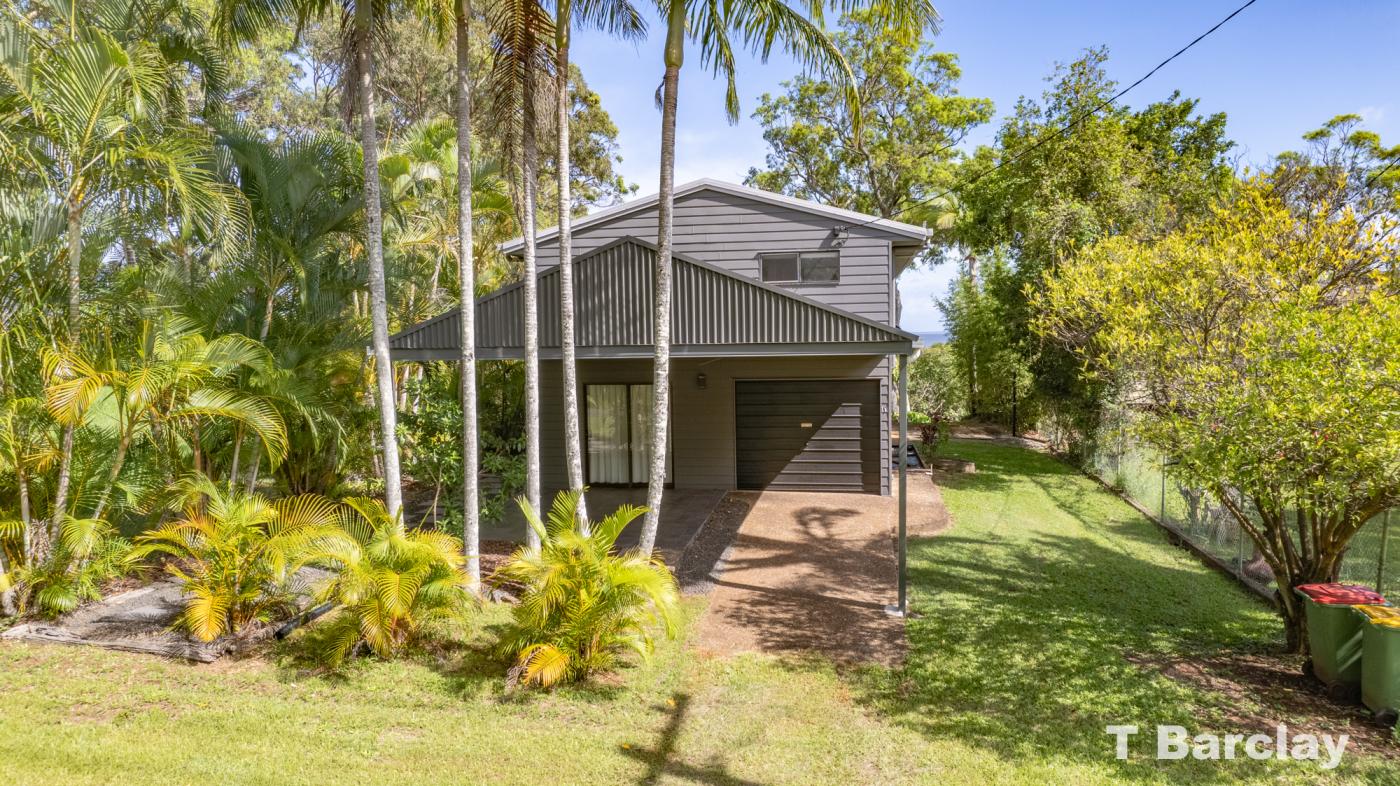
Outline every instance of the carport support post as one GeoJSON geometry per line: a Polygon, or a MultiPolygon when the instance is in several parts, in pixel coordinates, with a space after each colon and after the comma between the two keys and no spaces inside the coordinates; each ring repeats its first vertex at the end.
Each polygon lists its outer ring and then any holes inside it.
{"type": "Polygon", "coordinates": [[[907,581],[906,574],[907,508],[908,424],[908,375],[909,355],[899,356],[899,436],[898,513],[897,576],[898,598],[895,612],[902,617],[907,614],[907,581]]]}

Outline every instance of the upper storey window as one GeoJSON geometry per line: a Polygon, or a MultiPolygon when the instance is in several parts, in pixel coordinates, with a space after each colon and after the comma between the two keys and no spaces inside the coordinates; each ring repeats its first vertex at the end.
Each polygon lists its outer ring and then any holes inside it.
{"type": "Polygon", "coordinates": [[[762,281],[772,283],[825,283],[838,282],[840,278],[840,256],[838,250],[822,251],[769,253],[760,254],[762,281]]]}

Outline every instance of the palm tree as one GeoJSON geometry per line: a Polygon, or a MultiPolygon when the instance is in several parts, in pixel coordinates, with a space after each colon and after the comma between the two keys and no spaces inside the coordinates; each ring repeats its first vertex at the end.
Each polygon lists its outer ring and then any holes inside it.
{"type": "Polygon", "coordinates": [[[471,608],[460,540],[446,533],[428,529],[408,530],[401,517],[392,515],[376,500],[353,498],[345,500],[337,518],[339,532],[318,539],[300,561],[332,569],[333,575],[313,585],[313,595],[320,602],[333,602],[342,610],[324,626],[322,656],[330,666],[337,666],[362,644],[379,657],[391,657],[426,635],[460,628],[471,608]]]}
{"type": "MultiPolygon", "coordinates": [[[[164,204],[175,208],[182,226],[202,225],[211,236],[230,214],[231,191],[217,180],[209,159],[207,137],[186,122],[184,101],[171,87],[180,78],[156,42],[119,36],[60,13],[61,24],[37,24],[29,17],[11,16],[0,23],[4,52],[0,60],[0,110],[6,117],[0,129],[0,146],[15,166],[41,182],[63,207],[66,224],[65,247],[67,290],[65,343],[74,348],[80,343],[83,263],[101,255],[84,248],[85,223],[89,211],[118,204],[164,204]]],[[[64,431],[51,520],[34,532],[33,557],[44,561],[67,513],[74,436],[71,424],[64,431]]]]}
{"type": "Polygon", "coordinates": [[[659,558],[632,551],[620,555],[614,550],[617,537],[644,510],[626,505],[590,527],[581,520],[577,509],[580,491],[560,492],[544,520],[526,501],[520,504],[529,526],[543,542],[541,548],[520,550],[498,571],[497,578],[525,586],[521,601],[512,608],[513,624],[503,633],[498,649],[514,662],[507,683],[548,687],[559,682],[576,680],[613,665],[620,651],[631,650],[648,659],[653,650],[653,629],[659,624],[669,638],[675,636],[679,619],[679,594],[675,578],[659,558]]]}
{"type": "MultiPolygon", "coordinates": [[[[364,175],[365,247],[367,260],[372,352],[375,363],[375,397],[378,404],[386,506],[395,515],[402,509],[402,485],[397,435],[397,415],[394,377],[389,348],[389,328],[383,240],[383,218],[381,202],[375,98],[373,37],[387,11],[387,2],[376,5],[375,0],[346,0],[350,17],[348,49],[352,54],[348,87],[358,104],[364,175]]],[[[275,25],[293,23],[298,30],[333,7],[328,0],[221,0],[214,25],[224,42],[248,41],[275,25]]]]}
{"type": "Polygon", "coordinates": [[[338,504],[314,494],[269,501],[261,496],[228,489],[199,474],[181,483],[177,500],[182,516],[138,537],[133,559],[161,553],[175,558],[165,563],[165,570],[180,580],[186,597],[184,609],[175,622],[201,641],[211,641],[225,634],[236,634],[253,622],[265,622],[293,608],[292,583],[297,561],[310,547],[337,534],[338,504]]]}
{"type": "MultiPolygon", "coordinates": [[[[739,110],[731,30],[742,44],[766,59],[778,42],[803,65],[832,71],[846,86],[847,99],[853,108],[858,101],[849,65],[821,26],[822,3],[804,4],[801,10],[782,0],[739,0],[721,5],[700,0],[659,0],[659,10],[667,25],[664,53],[665,70],[661,91],[662,118],[657,253],[654,272],[653,357],[653,400],[647,511],[640,540],[640,548],[648,554],[655,545],[664,489],[669,427],[669,381],[672,250],[676,120],[679,80],[688,34],[699,45],[702,62],[727,80],[726,111],[731,122],[737,121],[739,110]]],[[[892,23],[927,25],[935,13],[927,0],[891,0],[881,14],[892,23]]],[[[832,4],[842,11],[864,4],[852,0],[842,0],[832,4]]]]}
{"type": "MultiPolygon", "coordinates": [[[[291,315],[297,322],[292,332],[304,343],[311,331],[306,329],[322,310],[308,302],[315,289],[315,273],[326,266],[338,266],[345,239],[361,230],[362,177],[358,174],[354,141],[336,131],[291,136],[272,144],[255,129],[237,125],[223,129],[216,139],[231,161],[230,177],[236,181],[247,202],[252,227],[250,251],[235,270],[237,290],[229,293],[215,280],[205,292],[189,292],[183,303],[188,313],[221,314],[235,312],[247,315],[241,330],[275,351],[282,337],[272,333],[280,298],[283,302],[282,314],[291,315]],[[284,301],[297,297],[294,309],[284,301]]],[[[254,441],[245,472],[241,464],[242,432],[235,435],[229,482],[241,482],[249,494],[256,486],[263,457],[261,441],[254,441]]],[[[322,359],[342,347],[318,346],[322,359]]],[[[207,333],[219,332],[223,327],[214,322],[204,327],[207,333]]]]}
{"type": "MultiPolygon", "coordinates": [[[[540,500],[539,375],[538,294],[535,232],[537,204],[538,153],[540,76],[548,73],[551,66],[549,43],[553,35],[553,21],[535,0],[512,0],[495,5],[487,18],[493,39],[493,67],[488,81],[495,124],[506,129],[506,150],[515,163],[515,181],[520,228],[523,239],[523,299],[524,303],[526,463],[525,498],[538,508],[540,500]]],[[[526,532],[527,546],[539,548],[538,535],[532,530],[526,532]]]]}
{"type": "Polygon", "coordinates": [[[104,485],[90,518],[102,519],[135,439],[183,439],[179,450],[190,449],[197,473],[205,470],[202,431],[210,421],[234,422],[258,438],[275,461],[287,453],[284,420],[266,399],[229,384],[241,371],[266,372],[273,363],[264,346],[238,333],[206,341],[187,320],[170,317],[158,324],[144,323],[135,358],[95,357],[68,347],[45,357],[46,376],[52,381],[46,391],[46,405],[53,419],[69,430],[83,425],[96,404],[106,401],[115,415],[116,447],[104,485]]]}
{"type": "MultiPolygon", "coordinates": [[[[569,121],[571,107],[569,50],[574,8],[572,0],[556,0],[555,31],[555,123],[557,127],[557,151],[556,155],[558,232],[558,256],[560,268],[560,320],[564,407],[564,431],[565,457],[569,488],[579,492],[578,513],[580,525],[588,527],[588,517],[584,490],[576,360],[571,224],[572,201],[569,121]]],[[[579,6],[579,24],[632,40],[640,39],[646,32],[645,22],[628,0],[607,0],[603,2],[585,2],[579,6]]]]}

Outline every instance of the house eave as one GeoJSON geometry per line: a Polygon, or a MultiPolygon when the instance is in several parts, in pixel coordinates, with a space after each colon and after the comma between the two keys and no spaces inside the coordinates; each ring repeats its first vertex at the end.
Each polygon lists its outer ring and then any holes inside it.
{"type": "MultiPolygon", "coordinates": [[[[816,202],[709,178],[703,178],[682,185],[675,189],[674,197],[678,199],[705,190],[711,190],[764,203],[793,209],[862,226],[868,226],[896,235],[907,244],[924,244],[933,233],[919,226],[825,205],[816,202]]],[[[652,194],[641,198],[609,207],[592,214],[575,219],[572,223],[572,230],[579,233],[591,226],[655,207],[659,201],[659,194],[652,194]]],[[[499,244],[498,249],[508,255],[517,255],[523,250],[524,242],[522,236],[499,244]]],[[[558,228],[549,228],[536,233],[536,243],[553,241],[557,236],[558,228]]]]}
{"type": "MultiPolygon", "coordinates": [[[[674,357],[699,358],[750,357],[874,356],[909,355],[913,350],[912,341],[892,341],[842,344],[820,343],[803,344],[797,343],[703,345],[672,345],[670,354],[674,357]]],[[[646,345],[636,346],[576,347],[576,355],[579,360],[648,359],[653,358],[653,347],[646,345]]],[[[452,349],[391,349],[391,360],[401,362],[456,361],[461,359],[459,351],[452,349]]],[[[519,360],[524,358],[523,348],[478,348],[474,354],[477,360],[519,360]]],[[[562,358],[559,347],[541,347],[539,353],[541,360],[556,360],[562,358]]]]}

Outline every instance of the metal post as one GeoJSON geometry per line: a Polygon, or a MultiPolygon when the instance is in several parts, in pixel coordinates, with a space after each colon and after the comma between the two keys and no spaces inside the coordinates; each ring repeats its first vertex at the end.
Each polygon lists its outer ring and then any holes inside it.
{"type": "Polygon", "coordinates": [[[907,502],[908,426],[908,356],[901,356],[900,361],[899,386],[899,420],[900,454],[899,461],[897,573],[898,591],[897,605],[894,611],[897,615],[903,616],[907,614],[906,542],[907,538],[907,502]]]}
{"type": "Polygon", "coordinates": [[[1160,470],[1161,476],[1161,486],[1159,510],[1159,521],[1165,524],[1166,522],[1165,508],[1166,494],[1166,469],[1167,465],[1166,460],[1162,461],[1160,470]]]}
{"type": "Polygon", "coordinates": [[[1392,512],[1389,508],[1385,513],[1382,523],[1376,585],[1376,591],[1384,595],[1385,569],[1387,552],[1388,532],[1392,512]]]}

